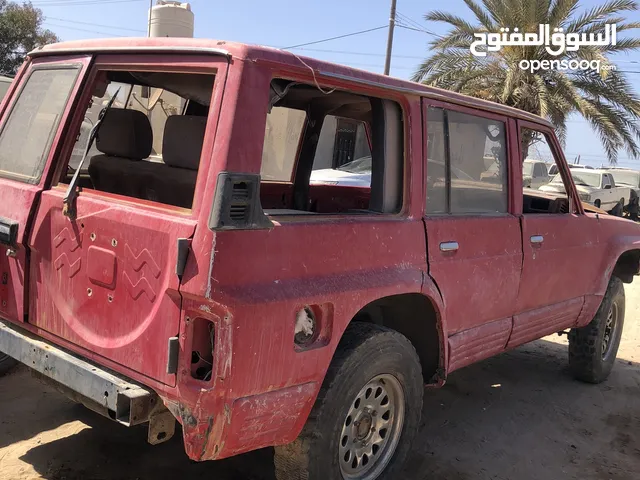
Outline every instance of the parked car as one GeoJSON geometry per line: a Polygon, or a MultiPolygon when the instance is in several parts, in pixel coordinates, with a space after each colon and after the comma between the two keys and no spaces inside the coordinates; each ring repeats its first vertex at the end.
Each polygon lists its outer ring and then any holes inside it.
{"type": "Polygon", "coordinates": [[[148,441],[155,446],[180,431],[188,457],[198,461],[220,459],[273,445],[277,480],[399,479],[421,420],[424,386],[441,387],[453,371],[553,333],[569,331],[569,369],[575,377],[594,384],[605,380],[613,368],[624,324],[624,285],[640,272],[640,230],[630,221],[584,210],[571,176],[556,193],[523,187],[519,139],[547,140],[562,172],[568,168],[551,124],[539,116],[456,93],[299,56],[272,48],[201,39],[147,38],[79,41],[46,46],[29,54],[11,97],[0,108],[0,273],[0,351],[5,352],[0,370],[6,372],[13,357],[76,401],[125,426],[148,424],[148,441]],[[323,159],[353,158],[359,132],[366,131],[371,148],[371,187],[309,183],[323,123],[331,114],[333,127],[324,135],[334,143],[323,159]],[[137,110],[111,103],[116,83],[132,90],[163,89],[185,108],[179,113],[137,110]],[[98,136],[71,172],[67,167],[90,105],[106,105],[94,123],[98,136]],[[481,182],[487,150],[502,164],[491,182],[481,182]]]}
{"type": "MultiPolygon", "coordinates": [[[[362,157],[347,163],[335,169],[321,169],[312,171],[310,179],[310,183],[314,185],[335,185],[346,186],[371,187],[372,157],[368,156],[362,157]]],[[[459,169],[451,166],[451,172],[452,178],[472,181],[472,178],[459,169]]],[[[432,160],[428,160],[428,168],[444,172],[445,167],[444,163],[432,160]]]]}
{"type": "MultiPolygon", "coordinates": [[[[571,174],[575,183],[581,200],[592,204],[597,207],[610,212],[614,215],[621,216],[623,212],[624,206],[628,204],[631,194],[631,188],[623,186],[616,186],[615,181],[611,173],[603,170],[571,169],[571,174]]],[[[539,189],[548,192],[564,192],[565,188],[560,174],[557,174],[548,185],[539,189]]]]}
{"type": "Polygon", "coordinates": [[[540,160],[526,159],[523,163],[523,186],[526,187],[537,189],[542,186],[548,184],[551,179],[546,163],[540,160]]]}
{"type": "Polygon", "coordinates": [[[624,209],[632,220],[637,221],[639,213],[640,183],[640,171],[621,167],[608,167],[602,169],[611,173],[617,186],[629,187],[631,189],[631,193],[629,202],[624,209]]]}

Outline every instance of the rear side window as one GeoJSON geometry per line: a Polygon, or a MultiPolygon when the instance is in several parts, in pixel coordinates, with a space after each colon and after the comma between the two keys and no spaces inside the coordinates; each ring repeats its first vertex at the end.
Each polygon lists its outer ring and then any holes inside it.
{"type": "Polygon", "coordinates": [[[430,108],[428,112],[427,179],[427,213],[473,214],[494,213],[506,213],[508,209],[507,194],[508,179],[507,172],[507,148],[504,122],[452,111],[430,108]]]}
{"type": "Polygon", "coordinates": [[[288,182],[292,181],[294,165],[306,119],[306,114],[304,110],[282,107],[273,107],[267,117],[262,159],[261,176],[262,180],[288,182]]]}
{"type": "Polygon", "coordinates": [[[53,139],[78,74],[79,68],[65,68],[63,69],[45,69],[33,71],[19,95],[0,134],[0,175],[6,177],[33,184],[39,183],[53,139]]]}

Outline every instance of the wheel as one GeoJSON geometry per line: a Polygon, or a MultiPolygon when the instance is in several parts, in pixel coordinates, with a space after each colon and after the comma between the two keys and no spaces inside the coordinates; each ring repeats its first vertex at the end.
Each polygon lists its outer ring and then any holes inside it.
{"type": "Polygon", "coordinates": [[[617,205],[612,209],[611,213],[612,215],[621,217],[623,215],[624,207],[624,199],[621,199],[617,205]]]}
{"type": "Polygon", "coordinates": [[[4,353],[0,352],[0,377],[4,376],[12,370],[19,362],[4,353]]]}
{"type": "Polygon", "coordinates": [[[623,283],[618,277],[612,277],[602,302],[594,318],[587,326],[571,330],[569,336],[569,362],[571,371],[575,378],[590,383],[599,383],[607,379],[614,365],[622,334],[624,322],[625,304],[625,297],[623,283]]]}
{"type": "Polygon", "coordinates": [[[601,206],[601,201],[600,199],[596,199],[594,202],[594,205],[596,208],[600,208],[601,206]]]}
{"type": "Polygon", "coordinates": [[[355,322],[348,327],[339,345],[308,420],[300,436],[293,443],[275,448],[276,479],[281,480],[326,480],[331,479],[356,480],[393,479],[400,472],[418,428],[422,409],[423,385],[420,362],[413,346],[404,336],[392,330],[371,324],[355,322]]]}

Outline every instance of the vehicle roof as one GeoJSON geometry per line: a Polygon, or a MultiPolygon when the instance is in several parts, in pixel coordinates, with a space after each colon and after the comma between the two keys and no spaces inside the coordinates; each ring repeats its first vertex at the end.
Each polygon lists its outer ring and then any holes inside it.
{"type": "Polygon", "coordinates": [[[542,117],[514,108],[421,84],[298,55],[287,51],[270,47],[207,39],[177,38],[160,37],[156,38],[117,38],[84,40],[56,43],[39,48],[29,53],[30,58],[49,55],[75,54],[156,52],[224,55],[238,60],[263,61],[274,62],[296,66],[305,65],[321,75],[344,81],[349,81],[399,91],[404,93],[427,97],[520,118],[534,122],[553,128],[551,124],[542,117]]]}
{"type": "Polygon", "coordinates": [[[632,168],[626,167],[622,167],[613,166],[609,167],[601,167],[601,170],[622,170],[631,172],[640,173],[638,170],[632,168]]]}
{"type": "Polygon", "coordinates": [[[525,159],[523,163],[541,163],[545,164],[548,163],[542,160],[535,159],[531,159],[527,158],[528,159],[525,159]]]}
{"type": "Polygon", "coordinates": [[[588,172],[587,173],[609,174],[611,173],[607,171],[602,169],[586,169],[582,169],[588,172]]]}

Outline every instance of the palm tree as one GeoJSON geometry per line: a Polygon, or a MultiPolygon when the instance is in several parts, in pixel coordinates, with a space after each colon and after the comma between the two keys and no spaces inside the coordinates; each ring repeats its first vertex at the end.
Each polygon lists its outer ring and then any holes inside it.
{"type": "Polygon", "coordinates": [[[519,28],[520,32],[538,32],[539,24],[549,24],[551,29],[563,27],[565,33],[601,33],[607,24],[616,24],[618,32],[640,28],[640,22],[626,22],[620,13],[638,10],[638,6],[633,0],[614,0],[580,13],[579,0],[482,0],[481,4],[473,0],[464,0],[478,22],[473,24],[460,17],[441,11],[432,11],[425,16],[425,20],[446,23],[452,27],[448,33],[429,43],[434,53],[419,66],[412,80],[508,105],[545,117],[552,122],[562,143],[566,138],[566,122],[569,115],[576,113],[583,116],[599,136],[610,162],[616,164],[618,152],[623,149],[632,157],[640,157],[640,99],[621,71],[607,70],[607,66],[613,65],[611,54],[630,52],[640,48],[640,38],[618,38],[616,45],[598,46],[582,46],[576,51],[566,51],[559,56],[551,56],[543,46],[506,46],[496,52],[488,52],[484,58],[470,54],[470,45],[474,40],[474,32],[500,33],[500,28],[519,28]],[[599,60],[604,69],[597,70],[538,70],[534,73],[519,68],[521,60],[599,60]]]}

